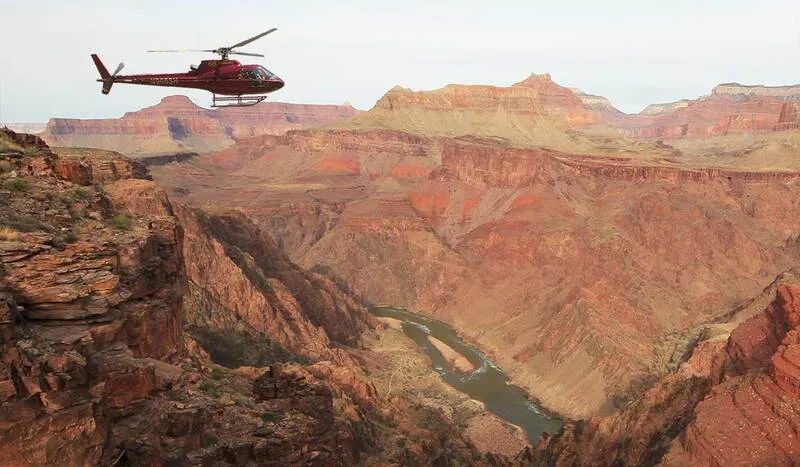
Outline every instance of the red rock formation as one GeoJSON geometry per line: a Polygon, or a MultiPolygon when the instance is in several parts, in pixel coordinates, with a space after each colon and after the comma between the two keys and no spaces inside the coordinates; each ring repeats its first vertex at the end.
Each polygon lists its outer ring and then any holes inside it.
{"type": "Polygon", "coordinates": [[[178,215],[186,229],[187,249],[184,256],[189,279],[220,306],[228,309],[230,314],[248,325],[257,332],[270,338],[292,352],[315,359],[327,359],[341,362],[349,360],[346,355],[333,349],[331,341],[346,345],[356,345],[362,332],[370,325],[374,327],[375,321],[367,311],[322,276],[303,271],[289,261],[270,238],[253,225],[247,218],[238,213],[212,214],[178,208],[178,215]]]}
{"type": "Polygon", "coordinates": [[[669,139],[682,138],[703,138],[755,132],[763,132],[775,130],[781,122],[781,115],[786,99],[800,97],[800,87],[795,86],[775,87],[753,86],[744,86],[736,84],[725,84],[715,87],[711,95],[694,100],[684,100],[673,103],[650,106],[637,115],[630,115],[623,119],[614,119],[608,123],[620,129],[625,135],[637,138],[669,139]]]}
{"type": "Polygon", "coordinates": [[[783,285],[778,288],[776,299],[764,312],[741,325],[732,333],[727,346],[728,361],[724,378],[696,408],[694,419],[687,427],[685,437],[674,443],[666,459],[711,465],[795,465],[800,459],[800,445],[796,438],[795,429],[800,423],[800,351],[800,327],[800,285],[783,285]]]}
{"type": "Polygon", "coordinates": [[[549,74],[538,75],[532,73],[528,78],[514,85],[535,89],[538,93],[543,112],[547,115],[562,119],[572,126],[578,126],[599,123],[600,119],[598,115],[590,109],[576,92],[568,88],[563,87],[553,82],[549,74]]]}
{"type": "MultiPolygon", "coordinates": [[[[412,408],[400,409],[379,398],[374,387],[346,351],[346,344],[357,345],[359,334],[371,320],[352,298],[326,278],[301,270],[278,252],[271,240],[233,214],[204,216],[181,212],[190,222],[186,239],[165,193],[149,180],[124,178],[120,174],[136,172],[132,167],[115,172],[115,179],[99,169],[110,162],[83,157],[72,160],[69,171],[47,148],[25,147],[23,152],[0,155],[0,180],[7,189],[0,203],[0,381],[0,462],[4,465],[172,465],[183,463],[194,465],[348,465],[361,462],[394,463],[400,462],[486,465],[488,461],[463,440],[458,430],[448,421],[422,417],[412,408]],[[257,345],[288,336],[299,340],[284,342],[308,355],[335,359],[347,367],[329,362],[314,365],[307,371],[296,364],[236,372],[213,366],[207,354],[181,331],[185,312],[190,321],[211,331],[237,331],[236,325],[213,327],[230,319],[252,326],[273,320],[284,325],[243,344],[257,345]],[[247,282],[267,299],[262,309],[236,316],[222,305],[238,310],[259,297],[243,293],[223,303],[224,297],[185,280],[184,259],[192,278],[202,277],[198,264],[221,274],[213,279],[234,288],[247,282]],[[419,427],[434,420],[442,438],[437,438],[419,427]],[[209,302],[181,298],[185,290],[209,302]],[[96,169],[104,178],[104,187],[91,178],[96,169]],[[330,349],[327,335],[343,346],[330,349]],[[183,246],[198,258],[183,257],[183,246]]],[[[113,165],[120,166],[125,160],[112,155],[113,165]]],[[[504,461],[493,456],[496,466],[504,461]]]]}
{"type": "Polygon", "coordinates": [[[783,284],[773,288],[774,301],[765,310],[735,328],[726,342],[718,337],[699,344],[678,371],[660,380],[642,396],[614,415],[586,422],[568,423],[563,433],[541,442],[538,448],[524,454],[518,460],[553,465],[595,465],[599,463],[686,465],[794,465],[800,457],[800,446],[797,442],[794,428],[800,421],[798,396],[800,360],[795,350],[800,322],[800,286],[783,284]]]}
{"type": "Polygon", "coordinates": [[[121,119],[104,119],[86,120],[53,118],[41,136],[53,146],[100,148],[136,156],[174,152],[203,152],[219,150],[233,144],[233,139],[268,134],[277,135],[292,130],[336,123],[356,115],[357,111],[350,106],[285,104],[281,103],[262,103],[251,107],[207,110],[196,105],[184,96],[168,96],[155,106],[125,114],[121,119]]]}

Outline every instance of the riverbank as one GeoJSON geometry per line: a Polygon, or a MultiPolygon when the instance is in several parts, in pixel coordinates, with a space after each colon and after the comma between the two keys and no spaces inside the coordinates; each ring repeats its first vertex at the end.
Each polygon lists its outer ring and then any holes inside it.
{"type": "Polygon", "coordinates": [[[440,411],[444,416],[456,424],[481,451],[513,456],[528,445],[525,433],[520,429],[488,411],[482,403],[473,399],[444,382],[439,374],[433,369],[431,361],[418,345],[403,332],[398,319],[393,322],[384,321],[385,327],[379,338],[365,335],[365,347],[385,358],[371,364],[370,376],[381,396],[390,399],[397,396],[401,396],[412,401],[440,411]]]}
{"type": "Polygon", "coordinates": [[[470,373],[476,369],[476,366],[466,358],[451,347],[440,340],[432,336],[427,336],[428,340],[442,355],[455,370],[464,373],[470,373]]]}

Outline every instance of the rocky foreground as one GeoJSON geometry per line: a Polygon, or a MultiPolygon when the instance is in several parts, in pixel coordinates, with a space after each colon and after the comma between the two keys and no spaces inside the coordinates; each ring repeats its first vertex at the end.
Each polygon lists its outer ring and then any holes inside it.
{"type": "Polygon", "coordinates": [[[469,464],[502,465],[510,461],[478,453],[454,422],[435,411],[397,395],[391,402],[379,395],[362,366],[375,355],[359,348],[361,333],[381,330],[361,306],[336,284],[292,264],[263,233],[232,215],[174,207],[162,190],[150,180],[144,168],[122,157],[57,157],[40,139],[3,130],[0,175],[4,194],[0,203],[0,432],[0,463],[7,465],[238,465],[469,464]]]}

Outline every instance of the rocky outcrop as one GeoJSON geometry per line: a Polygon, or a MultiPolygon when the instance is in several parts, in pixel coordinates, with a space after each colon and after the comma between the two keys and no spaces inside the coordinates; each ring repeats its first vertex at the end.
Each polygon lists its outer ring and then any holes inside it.
{"type": "Polygon", "coordinates": [[[697,405],[693,419],[685,431],[685,436],[673,443],[665,461],[712,465],[795,465],[800,458],[800,450],[793,429],[800,423],[800,359],[798,334],[800,323],[800,286],[794,284],[779,286],[775,301],[762,313],[739,326],[731,335],[726,348],[727,360],[724,379],[697,405]]]}
{"type": "Polygon", "coordinates": [[[568,132],[570,120],[577,125],[592,121],[596,118],[569,89],[558,86],[549,79],[535,77],[525,81],[520,85],[501,87],[477,85],[449,85],[438,90],[416,92],[400,87],[391,88],[370,111],[361,114],[337,127],[355,131],[387,129],[431,137],[455,137],[469,135],[481,137],[504,139],[517,145],[527,146],[536,145],[568,150],[579,150],[590,144],[584,138],[568,132]]]}
{"type": "Polygon", "coordinates": [[[184,96],[168,96],[155,106],[126,114],[119,119],[102,119],[86,120],[54,118],[49,121],[42,136],[51,146],[96,148],[116,151],[127,155],[136,156],[170,153],[216,151],[233,144],[235,138],[251,137],[266,134],[278,135],[290,130],[326,125],[339,122],[356,115],[357,111],[350,106],[285,104],[281,103],[262,103],[251,107],[207,110],[196,105],[184,96]]]}
{"type": "Polygon", "coordinates": [[[688,107],[692,101],[688,99],[683,99],[678,101],[666,103],[655,104],[651,104],[645,107],[640,113],[640,115],[659,115],[668,113],[676,111],[680,109],[688,107]]]}
{"type": "Polygon", "coordinates": [[[0,203],[0,445],[0,464],[15,465],[348,465],[361,462],[503,465],[503,458],[488,459],[476,452],[450,421],[434,418],[440,438],[420,427],[432,421],[399,399],[383,401],[352,354],[367,360],[371,355],[355,350],[361,332],[373,324],[370,317],[349,295],[325,277],[299,269],[278,251],[269,238],[234,214],[197,213],[172,206],[164,191],[150,180],[123,177],[134,170],[118,170],[113,178],[102,170],[103,184],[93,178],[96,168],[126,161],[103,152],[62,160],[42,145],[0,155],[0,180],[5,192],[0,203]],[[279,342],[303,355],[331,360],[306,367],[275,362],[309,361],[270,343],[279,342]],[[200,345],[182,331],[184,323],[203,346],[237,371],[215,365],[200,345]],[[228,353],[220,347],[231,343],[243,346],[228,353]],[[240,367],[249,360],[267,368],[240,367]],[[185,236],[176,215],[187,221],[185,236]],[[57,170],[67,163],[71,170],[57,170]]]}
{"type": "MultiPolygon", "coordinates": [[[[536,464],[561,465],[594,465],[598,463],[686,465],[794,465],[800,456],[793,428],[798,422],[798,391],[800,362],[793,347],[798,345],[797,337],[799,285],[782,283],[774,288],[772,301],[767,308],[723,335],[715,334],[713,325],[705,330],[707,339],[693,349],[692,356],[674,373],[667,376],[618,413],[605,418],[567,424],[563,433],[541,441],[539,447],[526,453],[519,459],[536,464]]],[[[724,329],[729,326],[718,324],[717,328],[724,329]]]]}
{"type": "MultiPolygon", "coordinates": [[[[570,89],[556,84],[547,73],[539,75],[534,73],[524,80],[513,85],[515,86],[528,87],[537,91],[543,112],[547,115],[566,121],[571,126],[580,126],[599,123],[600,119],[597,113],[588,106],[585,99],[570,89]]],[[[599,104],[595,100],[594,105],[599,104]]]]}
{"type": "Polygon", "coordinates": [[[213,314],[204,314],[200,307],[189,319],[190,324],[206,330],[217,331],[229,328],[230,322],[241,322],[247,325],[246,332],[267,337],[294,353],[316,360],[325,359],[341,362],[349,361],[347,355],[333,348],[333,342],[356,347],[362,332],[377,324],[366,310],[324,276],[302,270],[291,262],[268,235],[258,229],[244,216],[235,212],[214,214],[180,207],[178,214],[185,228],[187,248],[184,255],[189,279],[205,297],[217,306],[213,314]],[[232,318],[225,322],[226,314],[232,318]]]}
{"type": "MultiPolygon", "coordinates": [[[[1,345],[0,384],[4,389],[0,408],[3,446],[0,462],[11,465],[72,464],[97,464],[103,458],[108,436],[108,422],[129,413],[132,407],[172,381],[168,361],[177,361],[186,353],[181,328],[181,285],[183,281],[180,228],[174,218],[162,212],[139,212],[130,217],[120,214],[105,192],[81,186],[94,184],[90,161],[63,161],[40,144],[26,147],[26,155],[7,158],[2,178],[11,188],[0,207],[0,221],[3,225],[3,240],[0,244],[0,286],[4,292],[3,337],[1,345]]],[[[122,179],[110,182],[109,187],[137,183],[150,184],[144,189],[152,191],[155,184],[146,180],[122,179]]]]}

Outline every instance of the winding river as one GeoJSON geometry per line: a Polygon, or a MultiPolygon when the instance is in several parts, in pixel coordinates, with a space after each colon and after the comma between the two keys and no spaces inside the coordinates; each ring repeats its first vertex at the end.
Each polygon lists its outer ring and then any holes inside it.
{"type": "Polygon", "coordinates": [[[483,402],[487,409],[510,423],[525,429],[529,442],[535,444],[542,433],[556,433],[561,429],[562,423],[560,419],[548,415],[530,400],[524,390],[517,386],[509,384],[507,375],[476,347],[461,340],[452,327],[443,322],[405,310],[389,307],[371,307],[370,312],[378,317],[386,317],[400,320],[405,334],[415,342],[430,358],[434,368],[448,384],[476,400],[483,402]],[[464,373],[455,371],[444,357],[428,340],[429,335],[440,340],[469,360],[477,368],[472,373],[464,373]]]}

